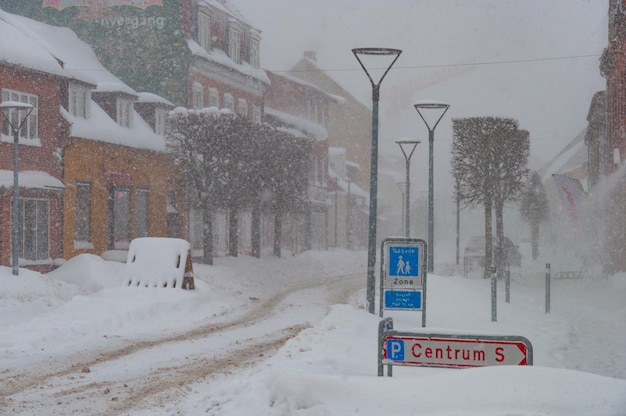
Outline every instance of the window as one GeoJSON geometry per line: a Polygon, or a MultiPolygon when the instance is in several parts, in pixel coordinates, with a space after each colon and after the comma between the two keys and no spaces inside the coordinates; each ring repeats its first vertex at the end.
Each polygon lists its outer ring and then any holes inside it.
{"type": "Polygon", "coordinates": [[[211,45],[211,34],[210,17],[207,13],[200,12],[198,16],[198,42],[203,49],[209,52],[211,45]]]}
{"type": "Polygon", "coordinates": [[[325,103],[323,103],[321,107],[321,112],[320,110],[321,116],[321,125],[325,127],[327,127],[327,119],[328,105],[325,103]]]}
{"type": "Polygon", "coordinates": [[[19,199],[19,223],[21,227],[19,241],[19,257],[28,260],[44,260],[49,258],[49,201],[37,199],[19,199]]]}
{"type": "Polygon", "coordinates": [[[233,25],[229,27],[228,33],[229,37],[228,42],[228,55],[235,63],[240,64],[241,62],[240,52],[241,48],[241,33],[238,28],[233,25]]]}
{"type": "Polygon", "coordinates": [[[125,98],[119,97],[117,99],[117,123],[125,127],[132,127],[132,115],[133,105],[131,100],[125,98]]]}
{"type": "Polygon", "coordinates": [[[88,88],[74,84],[69,85],[69,111],[72,115],[83,118],[89,118],[90,113],[89,103],[90,105],[91,92],[88,88]]]}
{"type": "Polygon", "coordinates": [[[240,116],[245,117],[247,117],[248,113],[248,105],[246,100],[239,98],[237,104],[237,112],[240,116]]]}
{"type": "Polygon", "coordinates": [[[209,88],[209,106],[211,107],[215,107],[219,108],[219,93],[217,89],[213,88],[209,88]]]}
{"type": "Polygon", "coordinates": [[[253,121],[256,122],[260,123],[262,120],[262,116],[261,107],[253,104],[253,121]]]}
{"type": "Polygon", "coordinates": [[[202,109],[204,106],[203,91],[203,87],[200,83],[196,82],[194,82],[192,88],[192,105],[194,109],[202,109]]]}
{"type": "Polygon", "coordinates": [[[75,184],[76,190],[76,195],[74,211],[74,240],[77,242],[91,242],[91,188],[89,183],[78,182],[75,184]]]}
{"type": "Polygon", "coordinates": [[[249,56],[249,64],[255,68],[260,68],[260,56],[259,47],[260,43],[258,39],[257,39],[253,37],[250,39],[249,56]]]}
{"type": "Polygon", "coordinates": [[[109,213],[110,217],[110,237],[112,237],[112,248],[119,249],[124,249],[128,248],[130,240],[130,193],[129,188],[111,185],[110,188],[110,209],[109,213]]]}
{"type": "MultiPolygon", "coordinates": [[[[33,107],[33,109],[25,122],[19,132],[19,137],[23,139],[34,139],[38,138],[38,97],[34,95],[12,90],[2,89],[2,101],[16,101],[26,103],[30,103],[33,107]]],[[[11,109],[8,116],[12,124],[17,127],[25,115],[25,110],[11,109]]],[[[2,131],[3,135],[13,136],[9,123],[3,120],[2,131]]]]}
{"type": "Polygon", "coordinates": [[[168,111],[162,108],[157,108],[155,115],[155,133],[162,136],[165,136],[167,123],[168,111]]]}
{"type": "Polygon", "coordinates": [[[136,190],[135,201],[135,238],[144,237],[148,237],[148,219],[149,215],[148,208],[148,199],[149,193],[147,189],[143,188],[139,188],[136,190]]]}
{"type": "Polygon", "coordinates": [[[224,96],[224,108],[226,108],[234,112],[234,99],[232,95],[228,93],[225,93],[224,96]]]}

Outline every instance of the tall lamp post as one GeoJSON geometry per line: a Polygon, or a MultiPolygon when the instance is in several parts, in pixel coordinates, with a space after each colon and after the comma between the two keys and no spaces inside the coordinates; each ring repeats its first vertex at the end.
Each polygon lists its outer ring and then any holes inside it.
{"type": "Polygon", "coordinates": [[[434,268],[434,246],[433,242],[434,238],[434,183],[433,179],[434,167],[433,153],[434,145],[434,130],[448,109],[450,105],[445,103],[433,102],[422,102],[414,104],[415,108],[427,127],[429,132],[429,180],[428,221],[428,242],[427,247],[428,255],[427,264],[428,272],[433,272],[434,268]],[[434,112],[439,115],[434,123],[428,121],[423,114],[427,110],[430,112],[434,112]]]}
{"type": "Polygon", "coordinates": [[[375,314],[375,276],[376,254],[376,233],[377,211],[377,187],[378,155],[378,107],[380,91],[380,86],[382,81],[398,58],[402,51],[398,49],[382,48],[354,48],[352,51],[371,83],[372,89],[372,99],[373,103],[372,110],[371,156],[370,161],[369,221],[368,244],[367,277],[367,284],[366,305],[369,313],[375,314]],[[361,60],[363,56],[389,56],[392,60],[381,77],[378,82],[374,82],[370,74],[361,60]]]}
{"type": "Polygon", "coordinates": [[[12,274],[16,276],[19,275],[19,217],[18,213],[19,207],[19,186],[18,182],[19,162],[19,133],[34,107],[30,104],[16,101],[5,101],[0,104],[0,109],[2,112],[4,121],[8,123],[13,135],[14,145],[13,184],[13,200],[11,216],[11,233],[12,265],[12,274]]]}
{"type": "Polygon", "coordinates": [[[405,140],[403,141],[395,141],[401,149],[405,159],[406,174],[405,191],[405,198],[404,211],[405,217],[405,237],[410,237],[410,161],[416,147],[421,141],[415,141],[405,140]]]}

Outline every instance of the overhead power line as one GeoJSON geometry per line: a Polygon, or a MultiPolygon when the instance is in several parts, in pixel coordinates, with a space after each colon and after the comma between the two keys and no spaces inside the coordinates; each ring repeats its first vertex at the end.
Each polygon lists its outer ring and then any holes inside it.
{"type": "MultiPolygon", "coordinates": [[[[404,69],[423,69],[449,67],[467,66],[496,65],[507,64],[528,63],[553,61],[579,59],[598,58],[602,55],[600,54],[590,54],[586,55],[576,55],[556,57],[538,58],[512,60],[490,61],[484,61],[460,63],[441,64],[423,65],[409,65],[405,66],[399,65],[393,68],[397,70],[404,69]]],[[[321,71],[328,72],[358,71],[358,68],[328,68],[324,69],[320,68],[321,71]]],[[[270,70],[273,72],[309,72],[305,70],[270,70]]]]}

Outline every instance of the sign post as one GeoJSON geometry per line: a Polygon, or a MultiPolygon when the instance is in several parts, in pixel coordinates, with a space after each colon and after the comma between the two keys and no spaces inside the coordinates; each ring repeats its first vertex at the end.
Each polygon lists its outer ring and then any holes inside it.
{"type": "Polygon", "coordinates": [[[401,237],[383,239],[381,246],[381,262],[380,285],[381,289],[380,304],[380,314],[382,318],[384,309],[395,310],[422,311],[422,327],[426,326],[426,264],[425,260],[426,242],[420,239],[401,237]]]}
{"type": "Polygon", "coordinates": [[[386,318],[379,324],[378,375],[383,376],[383,366],[388,365],[388,376],[392,375],[391,365],[455,368],[463,368],[506,365],[533,365],[533,348],[529,340],[524,337],[511,335],[504,336],[488,335],[461,335],[442,333],[417,333],[394,331],[392,318],[386,318]]]}

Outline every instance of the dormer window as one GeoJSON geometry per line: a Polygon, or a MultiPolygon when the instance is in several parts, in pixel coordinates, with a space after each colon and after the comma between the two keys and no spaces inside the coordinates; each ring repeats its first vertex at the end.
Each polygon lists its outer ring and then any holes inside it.
{"type": "Polygon", "coordinates": [[[165,136],[168,112],[166,109],[161,108],[157,108],[155,115],[155,125],[154,129],[156,134],[161,136],[165,136]]]}
{"type": "Polygon", "coordinates": [[[127,127],[132,127],[132,118],[133,104],[131,100],[127,98],[117,97],[117,123],[122,126],[127,127]]]}
{"type": "Polygon", "coordinates": [[[241,58],[240,54],[241,48],[241,32],[234,21],[229,25],[228,34],[228,55],[235,63],[240,64],[241,62],[241,58]]]}
{"type": "Polygon", "coordinates": [[[249,64],[255,68],[260,68],[260,34],[255,30],[250,31],[249,52],[249,64]]]}
{"type": "Polygon", "coordinates": [[[207,51],[209,51],[211,47],[211,34],[210,17],[207,13],[199,12],[198,17],[198,42],[201,47],[207,51]]]}
{"type": "Polygon", "coordinates": [[[75,84],[70,84],[69,89],[69,112],[73,115],[77,117],[86,118],[90,117],[91,90],[87,87],[75,84]]]}

